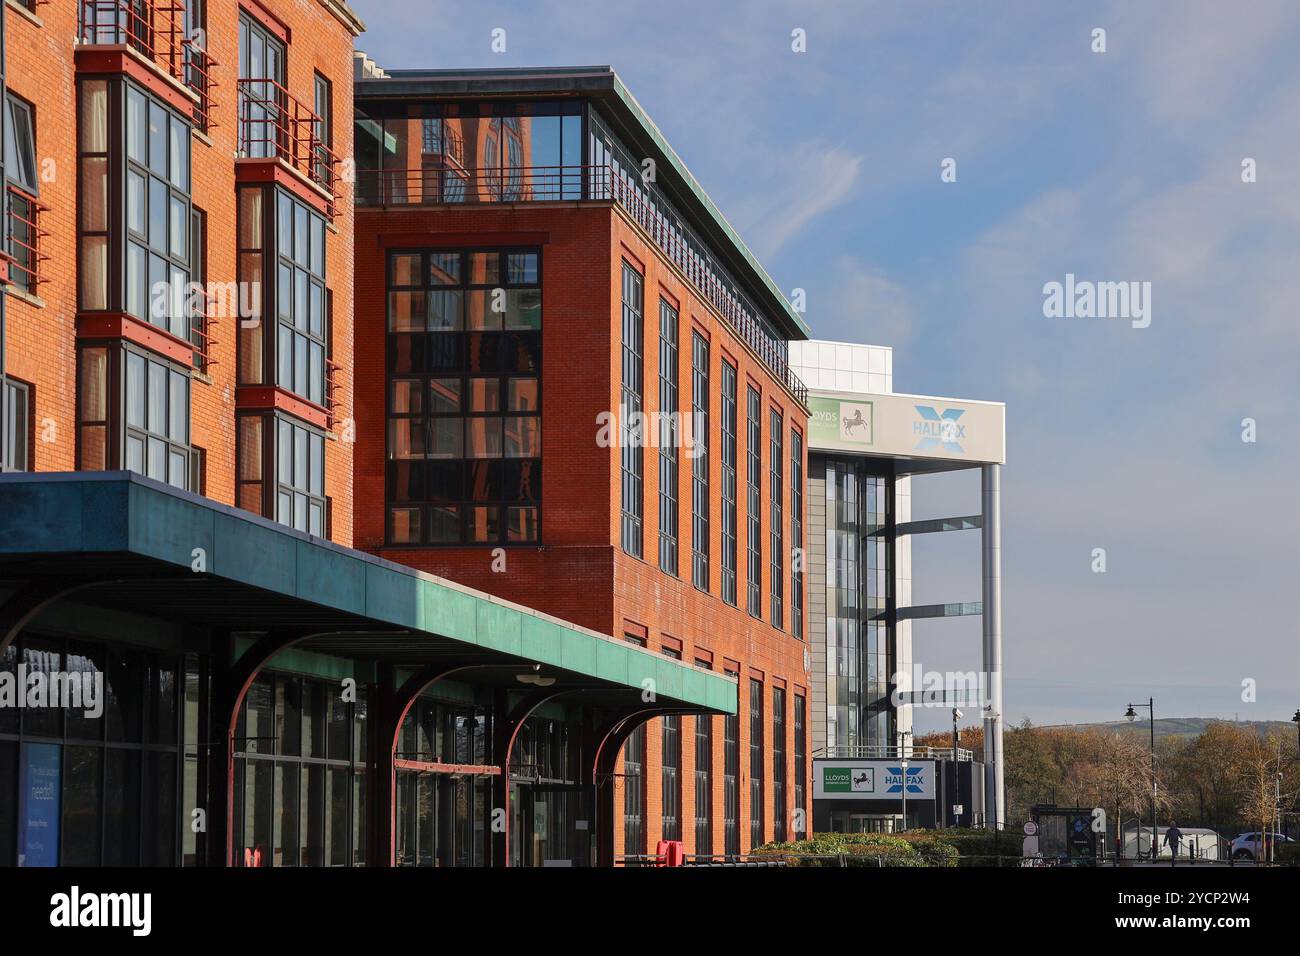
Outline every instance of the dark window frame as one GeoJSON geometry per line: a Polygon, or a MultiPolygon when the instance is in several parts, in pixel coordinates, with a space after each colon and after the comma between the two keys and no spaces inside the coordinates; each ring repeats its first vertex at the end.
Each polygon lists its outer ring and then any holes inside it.
{"type": "Polygon", "coordinates": [[[750,823],[750,847],[751,851],[764,843],[764,754],[764,686],[762,681],[750,677],[749,711],[750,725],[749,729],[750,823]]]}
{"type": "Polygon", "coordinates": [[[729,605],[738,607],[738,511],[737,507],[738,485],[738,413],[737,396],[738,374],[736,366],[724,360],[722,364],[721,441],[721,557],[722,599],[729,605]]]}
{"type": "Polygon", "coordinates": [[[191,368],[121,339],[79,341],[77,350],[76,447],[76,470],[132,470],[147,477],[150,447],[160,443],[165,446],[167,477],[154,479],[189,491],[195,476],[193,464],[193,380],[191,368]],[[88,418],[85,413],[87,400],[86,358],[95,353],[104,353],[103,417],[88,418]],[[165,369],[165,431],[158,432],[149,427],[150,366],[165,369]],[[145,426],[130,423],[129,368],[133,358],[144,364],[143,394],[145,426]],[[184,441],[177,439],[170,430],[173,380],[183,379],[185,392],[184,441]],[[102,463],[88,460],[87,436],[92,429],[102,429],[104,456],[102,463]],[[131,468],[129,457],[130,441],[142,442],[144,471],[131,468]],[[169,479],[173,454],[182,458],[183,482],[179,484],[169,479]]]}
{"type": "Polygon", "coordinates": [[[710,484],[709,480],[710,456],[710,345],[708,340],[697,331],[692,330],[692,415],[691,426],[692,448],[692,583],[699,590],[708,593],[710,586],[710,484]]]}
{"type": "Polygon", "coordinates": [[[784,842],[787,838],[787,816],[785,804],[787,763],[785,734],[786,722],[786,692],[784,688],[775,686],[772,689],[772,782],[773,808],[773,841],[784,842]]]}
{"type": "Polygon", "coordinates": [[[784,455],[784,419],[781,412],[772,407],[769,414],[769,444],[770,518],[769,522],[770,576],[769,620],[773,627],[780,629],[784,626],[784,455]]]}
{"type": "Polygon", "coordinates": [[[621,454],[621,542],[624,553],[639,559],[643,557],[644,535],[644,426],[641,420],[644,408],[644,277],[627,260],[622,261],[622,372],[619,417],[619,439],[621,454]]]}
{"type": "Polygon", "coordinates": [[[419,247],[392,249],[388,253],[386,287],[389,293],[385,394],[385,538],[390,547],[434,548],[455,547],[538,547],[542,542],[544,448],[540,446],[543,418],[544,358],[540,349],[545,319],[543,247],[537,246],[468,246],[451,248],[419,247]],[[499,328],[475,328],[468,322],[475,297],[486,298],[499,289],[507,293],[536,293],[537,326],[520,323],[510,328],[502,318],[499,328]],[[398,296],[406,296],[424,312],[423,329],[394,329],[393,313],[398,296]],[[511,423],[529,423],[529,442],[536,454],[508,454],[511,423]],[[430,314],[435,295],[444,303],[454,302],[458,315],[454,327],[431,325],[430,314]],[[496,368],[471,368],[470,354],[486,343],[496,343],[496,368]],[[470,266],[479,257],[496,256],[497,273],[491,281],[474,281],[470,266]],[[511,387],[519,383],[530,385],[536,397],[532,407],[511,407],[511,387]],[[435,257],[456,263],[456,282],[433,282],[435,257]],[[479,427],[485,441],[492,427],[499,439],[494,453],[473,454],[473,439],[479,427]],[[439,423],[449,422],[456,439],[454,455],[438,453],[439,423]],[[399,386],[414,386],[418,408],[397,411],[395,397],[399,386]],[[479,536],[475,532],[476,511],[495,512],[495,534],[479,536]],[[456,409],[438,408],[434,401],[436,388],[454,384],[456,409]],[[413,283],[398,283],[397,263],[413,259],[419,279],[413,283]],[[398,513],[414,513],[418,534],[398,535],[398,513]],[[510,346],[529,354],[532,368],[508,368],[510,346]],[[435,535],[437,513],[450,517],[455,537],[435,535]],[[409,451],[399,455],[394,428],[407,422],[409,451]],[[423,489],[423,496],[396,493],[412,481],[423,489]],[[512,258],[521,260],[522,274],[511,278],[512,258]],[[498,486],[498,494],[483,496],[483,483],[498,486]],[[455,490],[435,486],[436,481],[451,482],[455,490]],[[411,365],[411,371],[397,371],[403,360],[411,365]],[[451,366],[431,367],[451,357],[451,366]]]}
{"type": "Polygon", "coordinates": [[[0,373],[0,472],[18,472],[31,470],[32,424],[34,417],[31,385],[0,373]]]}
{"type": "Polygon", "coordinates": [[[761,559],[762,527],[761,499],[762,475],[762,401],[760,392],[752,385],[747,385],[746,447],[747,473],[747,610],[752,617],[762,620],[762,563],[761,559]]]}
{"type": "Polygon", "coordinates": [[[660,570],[675,577],[679,574],[679,529],[680,509],[678,495],[680,428],[678,418],[680,407],[678,391],[680,311],[661,295],[659,313],[659,424],[658,431],[659,453],[659,520],[658,553],[660,570]]]}

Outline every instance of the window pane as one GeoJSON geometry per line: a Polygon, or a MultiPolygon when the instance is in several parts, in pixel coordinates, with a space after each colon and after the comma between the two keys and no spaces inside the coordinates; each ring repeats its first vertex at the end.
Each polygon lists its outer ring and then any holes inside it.
{"type": "Polygon", "coordinates": [[[430,266],[430,285],[459,285],[461,257],[459,252],[444,253],[434,252],[429,254],[430,266]]]}
{"type": "Polygon", "coordinates": [[[499,257],[497,253],[491,252],[472,252],[468,254],[469,266],[467,281],[469,285],[496,285],[500,283],[499,257]]]}
{"type": "Polygon", "coordinates": [[[505,327],[509,329],[540,329],[542,320],[541,303],[541,291],[536,289],[506,291],[505,327]]]}
{"type": "Polygon", "coordinates": [[[436,418],[431,421],[431,446],[429,450],[430,457],[442,459],[455,458],[462,458],[463,419],[457,418],[436,418]]]}
{"type": "Polygon", "coordinates": [[[189,445],[189,421],[188,378],[179,372],[173,371],[170,374],[170,392],[168,437],[174,442],[184,445],[189,445]]]}
{"type": "Polygon", "coordinates": [[[506,305],[505,290],[487,290],[466,292],[465,307],[465,327],[474,330],[496,330],[502,327],[503,316],[506,305]]]}
{"type": "Polygon", "coordinates": [[[145,385],[146,361],[142,356],[132,352],[127,352],[127,361],[126,391],[127,399],[127,422],[129,426],[143,428],[147,426],[145,410],[146,404],[146,389],[145,385]]]}
{"type": "Polygon", "coordinates": [[[469,411],[476,412],[495,412],[500,411],[500,379],[495,378],[470,378],[469,383],[469,392],[470,398],[469,411]]]}
{"type": "MultiPolygon", "coordinates": [[[[108,231],[108,157],[86,157],[81,160],[81,169],[82,173],[80,207],[82,228],[87,231],[108,231]]],[[[139,207],[133,207],[128,195],[128,220],[133,228],[141,230],[143,226],[130,217],[137,212],[142,217],[142,197],[139,207]]],[[[128,186],[135,185],[129,181],[128,186]]]]}
{"type": "Polygon", "coordinates": [[[488,542],[500,540],[500,508],[494,507],[474,507],[469,509],[469,540],[473,542],[488,542]]]}
{"type": "Polygon", "coordinates": [[[460,379],[435,379],[430,382],[430,411],[437,413],[454,413],[459,411],[461,407],[461,393],[462,387],[460,379]]]}
{"type": "Polygon", "coordinates": [[[424,292],[389,292],[389,330],[397,332],[423,331],[426,323],[426,301],[424,292]]]}
{"type": "Polygon", "coordinates": [[[417,508],[395,508],[390,511],[391,540],[395,544],[412,544],[421,542],[421,510],[417,508]]]}
{"type": "Polygon", "coordinates": [[[437,291],[428,293],[428,329],[433,330],[454,330],[463,328],[462,317],[462,293],[458,291],[437,291]]]}
{"type": "Polygon", "coordinates": [[[467,418],[467,437],[466,458],[476,458],[497,457],[501,455],[502,447],[502,420],[498,418],[467,418]]]}
{"type": "Polygon", "coordinates": [[[540,419],[533,416],[526,417],[509,417],[504,420],[505,453],[506,457],[538,457],[541,453],[540,419]]]}
{"type": "Polygon", "coordinates": [[[392,277],[390,285],[394,287],[412,287],[419,288],[421,284],[421,256],[417,254],[395,254],[391,255],[392,277]]]}
{"type": "Polygon", "coordinates": [[[149,164],[151,171],[163,177],[167,176],[168,172],[167,152],[168,142],[167,134],[168,112],[159,104],[150,100],[148,128],[149,164]]]}
{"type": "Polygon", "coordinates": [[[460,522],[459,509],[452,507],[432,507],[430,511],[430,529],[429,540],[434,543],[453,543],[460,541],[460,522]]]}
{"type": "Polygon", "coordinates": [[[167,394],[168,390],[167,379],[167,369],[158,363],[148,362],[148,431],[158,435],[166,435],[167,394]]]}
{"type": "Polygon", "coordinates": [[[392,384],[392,412],[396,414],[420,414],[423,410],[422,398],[423,394],[422,382],[418,380],[394,380],[392,384]]]}
{"type": "Polygon", "coordinates": [[[537,379],[512,378],[508,382],[508,411],[536,411],[539,407],[539,383],[537,379]]]}

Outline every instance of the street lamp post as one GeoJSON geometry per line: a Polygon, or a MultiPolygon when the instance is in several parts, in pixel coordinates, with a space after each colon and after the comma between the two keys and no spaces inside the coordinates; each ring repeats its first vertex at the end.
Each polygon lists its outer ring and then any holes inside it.
{"type": "Polygon", "coordinates": [[[1152,788],[1152,841],[1150,850],[1152,862],[1156,861],[1157,853],[1158,825],[1157,808],[1157,787],[1155,761],[1154,722],[1154,702],[1152,697],[1146,705],[1130,703],[1124,716],[1131,722],[1135,721],[1137,716],[1135,707],[1148,708],[1150,719],[1150,741],[1152,788]]]}

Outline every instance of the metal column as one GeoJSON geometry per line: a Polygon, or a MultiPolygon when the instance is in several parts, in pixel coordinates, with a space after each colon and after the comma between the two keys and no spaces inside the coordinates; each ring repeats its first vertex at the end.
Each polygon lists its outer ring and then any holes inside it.
{"type": "Polygon", "coordinates": [[[999,827],[1005,823],[1005,802],[1003,756],[1002,641],[1000,501],[1000,464],[988,464],[981,468],[982,511],[983,669],[988,681],[988,698],[983,720],[985,745],[986,819],[999,827]]]}

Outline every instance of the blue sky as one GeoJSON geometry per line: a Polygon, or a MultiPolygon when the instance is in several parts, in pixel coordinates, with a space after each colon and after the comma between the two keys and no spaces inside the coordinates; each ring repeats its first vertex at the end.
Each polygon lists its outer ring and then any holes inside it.
{"type": "MultiPolygon", "coordinates": [[[[1057,3],[796,2],[607,4],[574,0],[469,5],[419,0],[352,0],[370,30],[357,43],[383,66],[429,68],[612,64],[783,289],[804,288],[815,337],[893,345],[896,390],[1007,401],[1009,461],[1004,474],[1006,718],[1040,723],[1117,718],[1130,699],[1155,695],[1158,714],[1287,720],[1300,703],[1300,634],[1288,601],[1300,577],[1300,328],[1294,304],[1300,299],[1300,68],[1300,5],[1284,0],[1057,3]],[[1042,288],[1070,273],[1096,281],[1150,281],[1152,325],[1140,330],[1121,320],[1044,318],[1042,288]],[[490,52],[491,30],[506,29],[507,53],[490,52]],[[956,159],[957,182],[940,182],[940,162],[956,159]],[[1106,548],[1107,573],[1091,572],[1093,548],[1106,548]],[[1243,443],[1241,421],[1256,419],[1259,440],[1243,443]],[[807,53],[791,52],[793,29],[806,30],[807,53]],[[1242,160],[1256,160],[1257,182],[1242,183],[1242,160]],[[1106,53],[1092,52],[1093,29],[1106,29],[1106,53]],[[1245,680],[1256,681],[1255,700],[1242,699],[1245,680]]],[[[978,598],[978,539],[918,544],[916,601],[978,598]]],[[[974,621],[940,621],[918,628],[914,658],[939,671],[978,666],[978,628],[974,621]]],[[[966,476],[917,483],[916,508],[924,514],[975,512],[978,486],[966,476]]]]}

